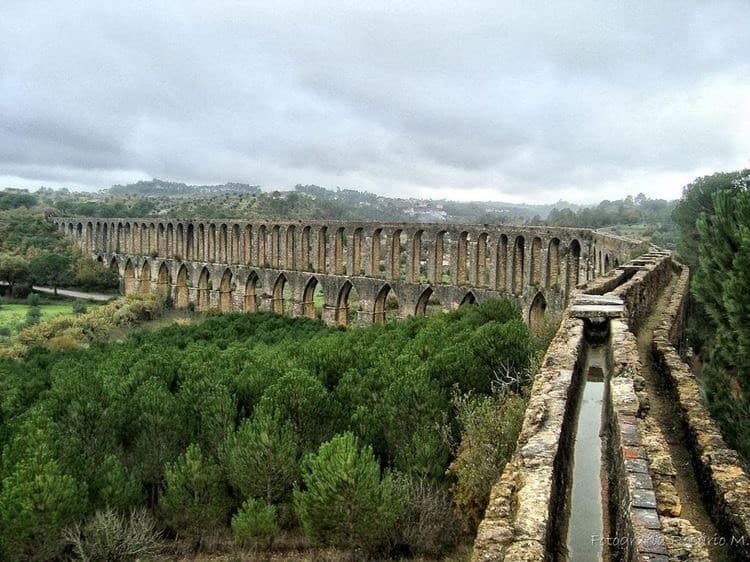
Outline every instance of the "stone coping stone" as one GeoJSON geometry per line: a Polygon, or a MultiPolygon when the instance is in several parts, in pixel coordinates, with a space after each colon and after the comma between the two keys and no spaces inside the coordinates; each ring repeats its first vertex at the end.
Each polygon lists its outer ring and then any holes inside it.
{"type": "Polygon", "coordinates": [[[573,306],[592,305],[624,305],[624,301],[620,297],[607,295],[586,294],[576,298],[573,306]]]}
{"type": "Polygon", "coordinates": [[[624,315],[625,310],[624,305],[573,305],[570,310],[571,315],[577,318],[618,318],[624,315]]]}

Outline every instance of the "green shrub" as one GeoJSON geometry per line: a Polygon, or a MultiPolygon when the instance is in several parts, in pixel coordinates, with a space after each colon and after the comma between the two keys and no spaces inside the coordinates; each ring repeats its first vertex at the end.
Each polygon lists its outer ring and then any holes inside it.
{"type": "Polygon", "coordinates": [[[81,256],[76,259],[73,267],[74,273],[74,277],[72,280],[75,286],[87,290],[111,290],[119,288],[119,277],[116,271],[93,259],[87,256],[81,256]]]}
{"type": "Polygon", "coordinates": [[[277,521],[277,508],[261,500],[249,499],[243,503],[241,509],[232,517],[231,527],[234,538],[241,545],[263,545],[269,547],[274,537],[278,532],[279,528],[277,521]]]}
{"type": "Polygon", "coordinates": [[[230,484],[244,497],[261,498],[270,503],[281,503],[288,500],[299,473],[299,452],[293,427],[288,421],[283,421],[258,412],[251,420],[245,420],[236,432],[228,438],[223,450],[224,463],[230,484]]]}
{"type": "Polygon", "coordinates": [[[56,457],[54,448],[55,428],[51,421],[43,417],[34,416],[18,428],[22,431],[3,451],[3,478],[0,493],[0,560],[46,560],[55,558],[63,549],[62,530],[77,518],[85,508],[85,492],[75,479],[67,472],[56,457]]]}
{"type": "Polygon", "coordinates": [[[77,300],[73,302],[71,307],[74,314],[79,315],[85,314],[87,311],[87,307],[84,301],[77,300]]]}
{"type": "Polygon", "coordinates": [[[14,284],[11,291],[11,296],[16,299],[24,299],[28,297],[32,292],[31,284],[25,283],[14,284]]]}
{"type": "Polygon", "coordinates": [[[28,305],[33,307],[34,306],[39,306],[41,301],[40,296],[36,293],[31,293],[27,296],[26,300],[28,305]]]}
{"type": "Polygon", "coordinates": [[[200,545],[209,535],[226,522],[229,510],[229,503],[219,465],[204,457],[199,447],[192,443],[174,464],[169,465],[165,473],[166,489],[160,501],[160,512],[165,524],[179,536],[193,540],[196,545],[200,545]]]}
{"type": "Polygon", "coordinates": [[[306,457],[302,465],[304,489],[295,491],[294,497],[296,512],[306,535],[314,541],[371,554],[393,540],[395,521],[402,511],[402,504],[394,489],[391,475],[386,475],[381,479],[380,468],[369,446],[362,447],[352,432],[337,436],[320,446],[319,451],[306,457]]]}
{"type": "Polygon", "coordinates": [[[42,319],[42,309],[37,305],[31,305],[26,312],[26,318],[23,322],[23,327],[34,326],[40,323],[42,319]]]}
{"type": "Polygon", "coordinates": [[[457,526],[453,511],[452,498],[449,492],[439,486],[431,479],[400,473],[396,473],[394,480],[396,494],[404,501],[404,509],[397,521],[398,542],[409,549],[411,555],[424,555],[436,558],[454,546],[458,537],[457,526]]]}
{"type": "Polygon", "coordinates": [[[454,399],[461,438],[454,450],[455,458],[447,472],[456,479],[453,485],[454,500],[458,516],[467,530],[473,532],[483,516],[492,486],[496,482],[515,449],[517,438],[523,423],[526,401],[522,396],[511,394],[497,394],[490,396],[457,395],[454,399]]]}
{"type": "Polygon", "coordinates": [[[66,530],[64,536],[73,553],[73,559],[83,562],[126,562],[147,559],[159,553],[162,548],[161,536],[151,515],[144,509],[133,510],[127,517],[118,513],[114,509],[109,508],[103,511],[98,511],[84,525],[76,524],[66,530]]]}

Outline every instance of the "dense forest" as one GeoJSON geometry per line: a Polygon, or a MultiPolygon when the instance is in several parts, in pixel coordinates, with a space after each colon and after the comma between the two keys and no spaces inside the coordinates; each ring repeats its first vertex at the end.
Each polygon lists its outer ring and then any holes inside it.
{"type": "Polygon", "coordinates": [[[317,321],[284,318],[266,313],[225,315],[188,325],[175,325],[155,331],[134,331],[121,343],[102,342],[60,351],[46,344],[33,347],[22,361],[0,360],[0,556],[4,559],[48,559],[69,555],[94,560],[116,538],[142,554],[152,554],[161,548],[210,549],[230,535],[240,545],[270,548],[278,537],[304,545],[328,545],[353,552],[438,556],[470,537],[484,509],[490,488],[514,448],[525,405],[525,391],[544,344],[534,341],[515,306],[505,301],[492,301],[452,312],[353,330],[332,329],[317,321]]]}

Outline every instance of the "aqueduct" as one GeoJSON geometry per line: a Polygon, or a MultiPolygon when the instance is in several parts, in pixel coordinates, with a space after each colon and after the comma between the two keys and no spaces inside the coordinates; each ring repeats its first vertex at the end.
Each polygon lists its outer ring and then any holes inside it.
{"type": "Polygon", "coordinates": [[[546,309],[562,311],[573,288],[626,262],[639,247],[639,243],[586,229],[478,225],[252,220],[112,219],[51,217],[60,231],[74,239],[82,251],[117,269],[124,293],[159,292],[171,297],[177,307],[195,306],[196,310],[268,310],[292,316],[321,317],[326,323],[340,325],[382,323],[388,318],[424,314],[437,307],[446,309],[501,296],[515,299],[530,322],[542,320],[546,309]]]}

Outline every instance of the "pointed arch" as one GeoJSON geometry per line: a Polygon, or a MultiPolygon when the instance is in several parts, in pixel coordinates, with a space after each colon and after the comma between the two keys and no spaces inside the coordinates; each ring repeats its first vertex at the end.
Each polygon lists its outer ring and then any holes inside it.
{"type": "Polygon", "coordinates": [[[477,303],[477,300],[475,294],[471,291],[470,291],[466,293],[466,294],[463,298],[459,306],[469,305],[473,305],[477,303]]]}
{"type": "Polygon", "coordinates": [[[233,275],[230,268],[226,268],[221,279],[219,290],[219,308],[222,313],[227,313],[232,311],[234,307],[233,304],[233,275]]]}
{"type": "Polygon", "coordinates": [[[167,257],[165,249],[165,228],[164,224],[160,222],[156,228],[156,249],[159,257],[163,258],[167,257]]]}
{"type": "Polygon", "coordinates": [[[566,268],[567,272],[566,295],[569,295],[574,288],[578,285],[579,281],[580,258],[581,252],[581,247],[580,243],[577,239],[573,239],[570,243],[568,250],[566,268]]]}
{"type": "Polygon", "coordinates": [[[508,244],[508,235],[502,234],[498,240],[496,256],[496,290],[501,291],[507,291],[507,286],[508,244]]]}
{"type": "Polygon", "coordinates": [[[412,235],[412,239],[411,246],[407,254],[409,262],[408,274],[410,282],[415,283],[421,282],[422,276],[422,251],[423,245],[422,240],[424,232],[422,229],[417,229],[412,235]]]}
{"type": "Polygon", "coordinates": [[[206,248],[206,233],[204,225],[200,223],[197,228],[196,243],[197,241],[197,260],[203,262],[207,261],[206,256],[207,255],[206,248]]]}
{"type": "Polygon", "coordinates": [[[371,237],[370,268],[370,274],[374,277],[383,277],[384,267],[382,252],[382,229],[378,228],[373,233],[371,237]]]}
{"type": "Polygon", "coordinates": [[[241,240],[241,235],[240,226],[237,224],[233,224],[231,230],[231,246],[230,244],[231,252],[231,263],[238,264],[242,261],[241,240]]]}
{"type": "Polygon", "coordinates": [[[531,259],[530,282],[532,286],[540,286],[542,282],[542,241],[540,237],[534,237],[532,241],[531,250],[531,259]]]}
{"type": "Polygon", "coordinates": [[[101,228],[101,245],[102,253],[110,253],[109,240],[109,232],[108,223],[104,222],[101,228]]]}
{"type": "Polygon", "coordinates": [[[211,286],[210,273],[207,267],[203,267],[198,280],[197,301],[197,310],[202,312],[210,310],[210,296],[211,286]]]}
{"type": "Polygon", "coordinates": [[[115,234],[114,253],[121,253],[123,248],[123,227],[122,223],[118,223],[115,230],[115,234]]]}
{"type": "Polygon", "coordinates": [[[257,231],[256,242],[256,260],[255,262],[258,267],[268,267],[267,252],[266,253],[267,234],[266,225],[260,225],[257,231]]]}
{"type": "Polygon", "coordinates": [[[191,222],[187,227],[186,240],[186,258],[189,262],[195,260],[195,231],[194,226],[191,222]]]}
{"type": "Polygon", "coordinates": [[[86,226],[86,230],[84,244],[84,252],[88,254],[93,253],[94,239],[94,228],[92,223],[88,222],[86,226]]]}
{"type": "Polygon", "coordinates": [[[258,312],[258,300],[259,278],[256,272],[252,271],[248,277],[245,285],[244,306],[244,312],[258,312]]]}
{"type": "Polygon", "coordinates": [[[162,262],[159,268],[158,274],[157,287],[157,292],[165,297],[169,295],[171,282],[170,272],[168,267],[166,263],[162,262]]]}
{"type": "Polygon", "coordinates": [[[295,260],[296,252],[296,228],[293,224],[286,227],[285,240],[285,256],[284,265],[285,269],[292,270],[297,269],[296,258],[295,260]]]}
{"type": "MultiPolygon", "coordinates": [[[[178,271],[175,293],[175,304],[176,308],[187,308],[189,303],[189,286],[190,280],[187,268],[183,263],[178,271]]],[[[162,269],[166,265],[162,264],[162,269]]]]}
{"type": "Polygon", "coordinates": [[[485,287],[490,287],[490,270],[488,262],[489,255],[488,248],[488,234],[483,232],[477,237],[475,255],[475,282],[478,286],[485,287]]]}
{"type": "Polygon", "coordinates": [[[218,243],[218,248],[217,263],[229,263],[228,258],[228,233],[226,224],[222,224],[219,226],[218,243]]]}
{"type": "Polygon", "coordinates": [[[137,292],[136,281],[135,268],[133,263],[131,259],[127,259],[124,271],[123,279],[124,283],[124,291],[125,295],[129,295],[133,294],[137,292]]]}
{"type": "Polygon", "coordinates": [[[456,252],[457,257],[455,267],[455,281],[457,285],[467,284],[469,280],[468,277],[468,260],[469,254],[468,250],[469,242],[469,233],[466,231],[462,231],[458,236],[456,252]]]}
{"type": "Polygon", "coordinates": [[[348,279],[342,286],[339,292],[337,299],[335,318],[337,324],[343,326],[348,326],[357,323],[359,311],[359,300],[356,289],[348,279]]]}
{"type": "Polygon", "coordinates": [[[554,288],[559,286],[560,262],[560,240],[556,237],[551,239],[548,248],[547,258],[546,279],[545,287],[549,288],[554,288]]]}
{"type": "Polygon", "coordinates": [[[217,262],[216,229],[216,224],[210,223],[207,229],[207,255],[205,261],[210,262],[217,262]]]}
{"type": "Polygon", "coordinates": [[[547,302],[542,293],[538,292],[534,298],[529,309],[528,318],[528,324],[531,332],[537,335],[541,333],[544,327],[545,312],[547,307],[547,302]]]}
{"type": "Polygon", "coordinates": [[[174,258],[175,253],[174,234],[174,227],[171,222],[166,225],[166,257],[170,258],[174,258]]]}
{"type": "Polygon", "coordinates": [[[363,230],[361,227],[355,229],[352,236],[351,258],[352,268],[351,276],[352,275],[358,276],[363,274],[362,253],[362,240],[363,230]]]}
{"type": "Polygon", "coordinates": [[[270,252],[271,256],[270,260],[272,268],[281,269],[281,244],[280,225],[274,225],[271,229],[270,233],[271,237],[270,246],[270,252]]]}
{"type": "Polygon", "coordinates": [[[419,297],[416,304],[414,314],[417,316],[427,316],[440,307],[440,302],[436,299],[435,294],[432,288],[428,287],[422,293],[419,297]]]}
{"type": "Polygon", "coordinates": [[[278,277],[274,284],[272,296],[272,311],[277,314],[282,315],[285,313],[286,303],[285,304],[284,294],[287,283],[287,279],[283,273],[278,276],[278,277]]]}
{"type": "Polygon", "coordinates": [[[391,311],[398,310],[398,298],[390,285],[386,283],[381,288],[376,296],[374,303],[373,316],[373,323],[378,324],[382,324],[386,322],[391,311]]]}
{"type": "Polygon", "coordinates": [[[320,273],[326,273],[327,251],[327,244],[328,242],[327,227],[323,226],[318,230],[317,249],[317,261],[315,269],[315,272],[320,273]]]}
{"type": "Polygon", "coordinates": [[[439,231],[436,235],[433,245],[432,255],[430,257],[431,276],[430,281],[433,283],[444,283],[445,266],[444,264],[445,254],[445,239],[447,234],[446,231],[439,231]]]}
{"type": "Polygon", "coordinates": [[[525,241],[523,236],[519,235],[515,239],[513,252],[512,277],[512,290],[513,294],[520,295],[523,291],[524,264],[525,258],[525,241]]]}
{"type": "Polygon", "coordinates": [[[151,265],[148,260],[144,260],[144,262],[141,270],[140,287],[140,293],[151,293],[151,265]]]}
{"type": "Polygon", "coordinates": [[[402,242],[401,238],[403,233],[402,229],[397,229],[392,233],[391,240],[391,252],[390,275],[391,279],[399,280],[404,278],[402,268],[402,242]]]}
{"type": "Polygon", "coordinates": [[[338,227],[333,234],[333,249],[331,273],[335,275],[342,275],[346,274],[346,265],[345,261],[346,247],[345,227],[338,227]]]}
{"type": "Polygon", "coordinates": [[[151,221],[148,226],[148,235],[149,243],[148,250],[147,254],[154,257],[158,256],[158,241],[156,233],[156,225],[151,221]]]}
{"type": "Polygon", "coordinates": [[[304,271],[312,271],[313,269],[311,257],[312,252],[311,239],[311,226],[306,226],[302,229],[301,238],[301,246],[300,250],[301,268],[304,271]]]}
{"type": "Polygon", "coordinates": [[[313,319],[322,317],[322,310],[325,305],[323,293],[320,290],[320,284],[318,280],[314,275],[306,283],[303,293],[303,314],[305,317],[313,319]],[[316,295],[320,295],[320,306],[316,302],[316,295]]]}
{"type": "Polygon", "coordinates": [[[243,263],[246,265],[250,265],[254,263],[253,256],[253,226],[249,224],[245,226],[243,233],[243,248],[244,254],[243,263]]]}

